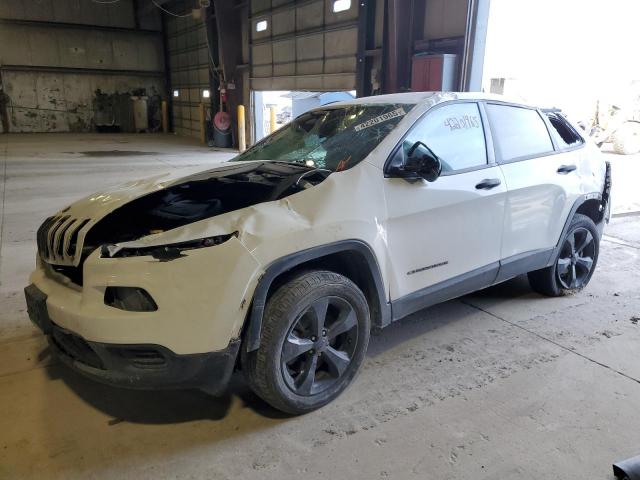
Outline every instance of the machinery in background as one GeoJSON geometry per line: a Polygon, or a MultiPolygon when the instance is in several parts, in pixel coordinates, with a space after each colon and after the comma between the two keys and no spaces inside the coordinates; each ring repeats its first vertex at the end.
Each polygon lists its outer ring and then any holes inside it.
{"type": "Polygon", "coordinates": [[[161,112],[162,99],[155,89],[151,89],[149,96],[146,89],[142,88],[129,92],[106,94],[97,88],[93,100],[93,123],[97,132],[120,132],[131,133],[160,131],[162,127],[161,112]]]}
{"type": "Polygon", "coordinates": [[[585,122],[580,122],[581,127],[585,129],[600,148],[604,143],[611,143],[615,153],[625,155],[632,155],[640,152],[640,81],[634,81],[630,89],[621,98],[614,101],[602,99],[597,100],[594,114],[592,118],[585,122]]]}

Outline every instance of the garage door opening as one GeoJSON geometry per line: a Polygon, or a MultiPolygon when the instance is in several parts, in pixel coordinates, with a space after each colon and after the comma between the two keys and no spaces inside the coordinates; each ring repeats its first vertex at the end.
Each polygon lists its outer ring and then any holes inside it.
{"type": "Polygon", "coordinates": [[[303,113],[317,107],[335,102],[355,99],[355,91],[320,92],[306,91],[252,91],[254,138],[256,142],[268,135],[274,129],[278,129],[303,113]],[[275,110],[275,125],[271,121],[271,108],[275,110]]]}

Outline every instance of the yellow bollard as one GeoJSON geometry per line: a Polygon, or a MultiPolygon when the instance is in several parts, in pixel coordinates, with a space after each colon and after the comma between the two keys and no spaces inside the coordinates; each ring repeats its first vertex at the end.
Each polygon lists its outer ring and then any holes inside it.
{"type": "Polygon", "coordinates": [[[270,133],[274,133],[277,129],[276,122],[276,108],[272,106],[271,108],[270,106],[270,133]]]}
{"type": "Polygon", "coordinates": [[[199,109],[200,131],[200,142],[203,144],[207,143],[206,142],[206,138],[205,117],[205,107],[203,103],[199,103],[199,109]]]}
{"type": "Polygon", "coordinates": [[[246,151],[246,140],[245,117],[245,109],[243,105],[238,105],[237,110],[237,115],[238,137],[238,144],[240,153],[246,151]]]}
{"type": "Polygon", "coordinates": [[[162,129],[164,134],[168,133],[169,126],[168,119],[168,105],[166,100],[163,100],[161,105],[162,119],[162,129]]]}

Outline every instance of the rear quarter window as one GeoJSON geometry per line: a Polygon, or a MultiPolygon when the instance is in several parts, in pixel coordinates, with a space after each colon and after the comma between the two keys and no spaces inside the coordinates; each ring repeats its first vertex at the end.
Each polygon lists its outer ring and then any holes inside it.
{"type": "Polygon", "coordinates": [[[560,149],[573,148],[581,145],[585,142],[576,131],[567,121],[562,115],[556,112],[547,112],[546,114],[552,127],[551,129],[551,133],[560,149]]]}
{"type": "Polygon", "coordinates": [[[545,154],[553,152],[554,148],[546,126],[538,111],[529,108],[495,104],[487,104],[486,106],[492,128],[492,133],[502,162],[508,162],[522,158],[545,154]]]}

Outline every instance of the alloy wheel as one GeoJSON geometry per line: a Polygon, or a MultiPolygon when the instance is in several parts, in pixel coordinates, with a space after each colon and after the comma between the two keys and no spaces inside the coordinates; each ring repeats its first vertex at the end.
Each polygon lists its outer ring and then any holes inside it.
{"type": "Polygon", "coordinates": [[[595,241],[591,232],[585,228],[578,228],[569,233],[562,246],[558,260],[556,270],[558,279],[563,288],[568,289],[575,289],[584,286],[588,280],[593,266],[595,255],[595,241]]]}
{"type": "Polygon", "coordinates": [[[283,344],[281,356],[281,371],[286,384],[296,395],[307,396],[315,395],[329,388],[338,382],[350,365],[354,354],[358,339],[358,322],[356,312],[350,303],[344,299],[336,296],[327,296],[316,300],[296,318],[283,344]]]}

